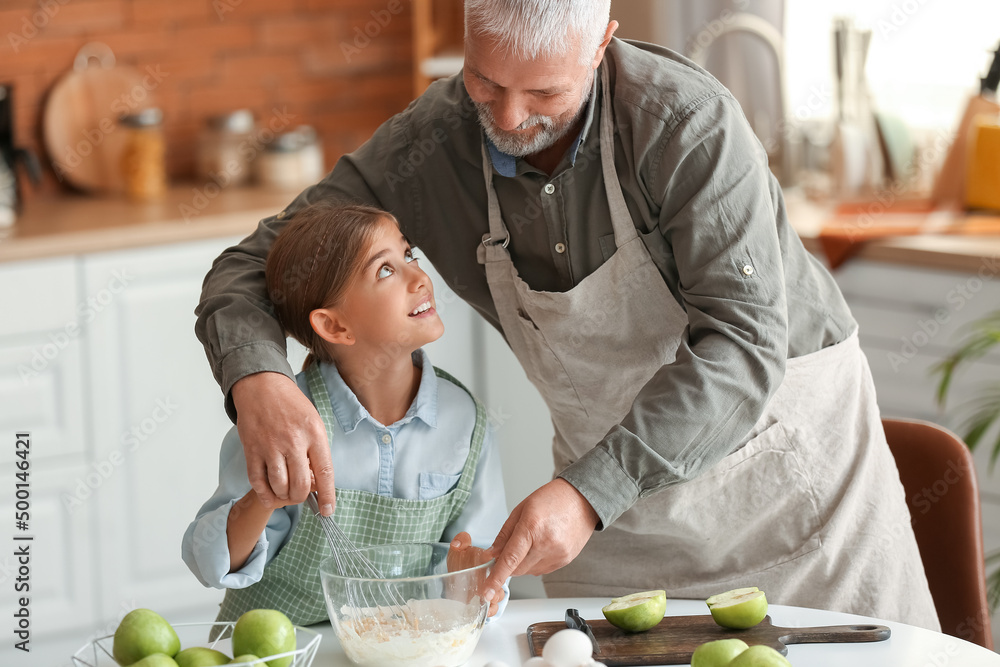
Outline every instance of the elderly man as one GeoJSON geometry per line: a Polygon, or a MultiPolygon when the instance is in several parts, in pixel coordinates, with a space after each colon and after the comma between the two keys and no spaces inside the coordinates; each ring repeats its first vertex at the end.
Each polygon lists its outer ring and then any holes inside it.
{"type": "Polygon", "coordinates": [[[557,476],[516,506],[492,547],[497,559],[488,596],[511,574],[544,574],[549,595],[611,595],[662,587],[673,597],[702,597],[738,586],[757,585],[775,602],[848,611],[938,628],[893,459],[885,443],[867,363],[858,345],[855,322],[831,276],[806,252],[788,222],[780,190],[734,97],[710,75],[671,50],[614,39],[608,0],[466,0],[466,63],[462,74],[436,83],[276,217],[263,220],[255,233],[220,257],[206,278],[197,327],[244,443],[251,482],[261,498],[305,498],[312,470],[326,513],[334,509],[333,477],[322,426],[314,408],[291,381],[281,331],[269,312],[262,270],[268,247],[285,220],[306,204],[320,199],[362,201],[389,209],[453,289],[501,332],[551,410],[557,476]]]}

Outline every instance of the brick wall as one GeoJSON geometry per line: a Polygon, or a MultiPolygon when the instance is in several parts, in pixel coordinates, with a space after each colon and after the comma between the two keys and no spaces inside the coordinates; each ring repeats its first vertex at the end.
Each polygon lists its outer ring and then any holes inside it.
{"type": "Polygon", "coordinates": [[[111,46],[119,64],[162,74],[151,93],[164,112],[164,129],[168,144],[168,171],[175,181],[193,177],[197,134],[208,116],[239,108],[250,108],[261,122],[274,117],[276,109],[287,109],[295,124],[312,124],[321,135],[328,169],[344,153],[353,150],[385,120],[412,100],[412,61],[411,8],[408,1],[387,0],[0,0],[0,82],[14,84],[16,143],[34,149],[46,167],[43,188],[25,188],[27,198],[62,188],[43,149],[41,128],[46,95],[59,78],[71,71],[75,54],[86,42],[99,41],[111,46]],[[366,27],[374,37],[361,36],[366,27]]]}

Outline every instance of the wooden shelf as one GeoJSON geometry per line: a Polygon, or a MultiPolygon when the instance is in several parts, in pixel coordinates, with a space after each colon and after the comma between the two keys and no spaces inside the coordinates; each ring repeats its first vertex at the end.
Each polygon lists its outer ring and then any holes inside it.
{"type": "Polygon", "coordinates": [[[463,59],[464,23],[463,7],[464,3],[460,0],[413,0],[413,29],[414,95],[419,97],[433,80],[451,75],[461,70],[463,59]]]}

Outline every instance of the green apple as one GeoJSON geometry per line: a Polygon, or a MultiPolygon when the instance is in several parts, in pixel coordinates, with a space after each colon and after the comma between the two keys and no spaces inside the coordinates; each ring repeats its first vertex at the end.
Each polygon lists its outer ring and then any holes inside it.
{"type": "Polygon", "coordinates": [[[754,587],[737,589],[709,597],[706,603],[715,622],[722,627],[733,629],[744,629],[752,627],[761,622],[767,614],[767,602],[764,592],[754,587]]]}
{"type": "MultiPolygon", "coordinates": [[[[255,609],[244,613],[236,622],[232,636],[232,646],[234,655],[250,654],[265,657],[296,650],[296,639],[294,627],[289,618],[280,611],[271,609],[255,609]]],[[[267,661],[268,667],[286,667],[292,663],[294,655],[267,661]]]]}
{"type": "Polygon", "coordinates": [[[664,589],[634,593],[614,599],[601,609],[605,617],[612,625],[628,632],[641,632],[649,630],[663,620],[666,608],[666,597],[664,589]]]}
{"type": "Polygon", "coordinates": [[[135,667],[178,667],[177,662],[165,654],[159,653],[155,653],[147,656],[132,664],[135,667]]]}
{"type": "Polygon", "coordinates": [[[762,645],[757,645],[749,648],[738,655],[729,663],[728,667],[791,667],[791,663],[780,653],[771,647],[762,645]]]}
{"type": "Polygon", "coordinates": [[[230,664],[257,664],[261,661],[258,656],[251,654],[245,654],[234,657],[230,664]]]}
{"type": "Polygon", "coordinates": [[[113,646],[113,656],[119,665],[126,667],[152,654],[159,653],[172,658],[180,649],[180,641],[175,631],[165,619],[155,612],[140,608],[130,612],[123,618],[114,635],[113,646]]]}
{"type": "Polygon", "coordinates": [[[732,638],[707,642],[698,646],[692,654],[691,667],[727,667],[733,658],[748,649],[748,645],[740,639],[732,638]]]}
{"type": "Polygon", "coordinates": [[[179,667],[213,667],[221,665],[229,664],[230,660],[227,655],[219,651],[205,647],[190,647],[179,652],[174,658],[175,661],[179,667]]]}

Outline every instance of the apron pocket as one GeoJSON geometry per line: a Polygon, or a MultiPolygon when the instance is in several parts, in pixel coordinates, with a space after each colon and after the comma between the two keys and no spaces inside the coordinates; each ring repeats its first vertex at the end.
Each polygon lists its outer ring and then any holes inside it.
{"type": "Polygon", "coordinates": [[[671,566],[666,570],[681,573],[685,581],[665,581],[669,587],[682,586],[693,581],[709,581],[757,572],[805,555],[821,546],[819,512],[811,478],[781,423],[776,422],[700,476],[689,482],[677,485],[641,500],[613,524],[615,528],[653,536],[664,547],[660,557],[671,566]]]}
{"type": "Polygon", "coordinates": [[[516,307],[516,320],[520,328],[521,350],[516,354],[529,379],[536,387],[547,404],[555,422],[557,415],[568,415],[574,420],[587,415],[587,411],[563,364],[556,355],[546,340],[545,335],[522,307],[516,307]]]}

